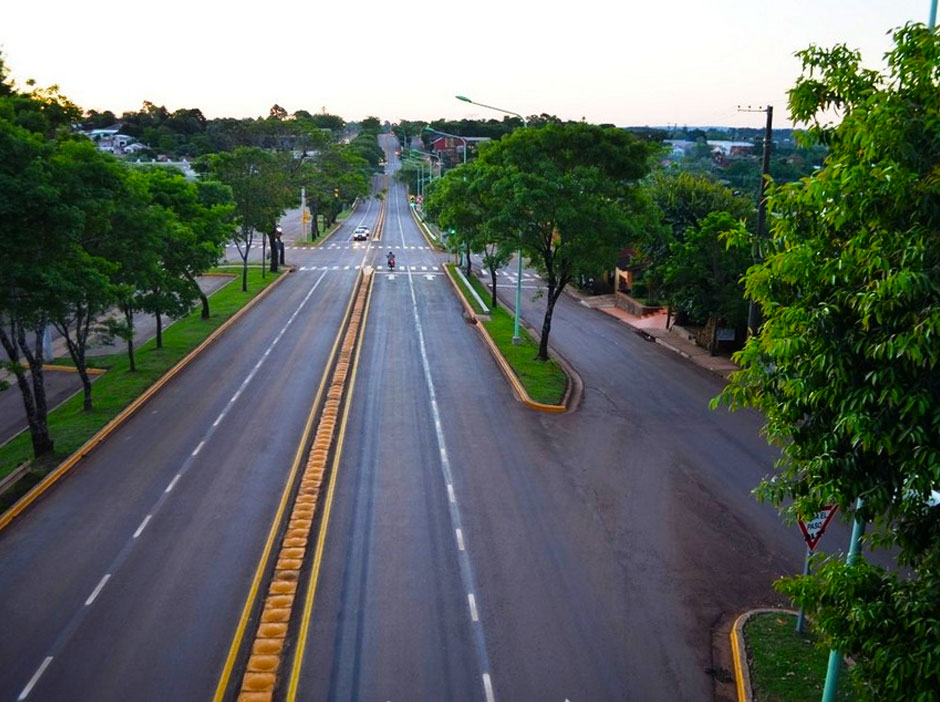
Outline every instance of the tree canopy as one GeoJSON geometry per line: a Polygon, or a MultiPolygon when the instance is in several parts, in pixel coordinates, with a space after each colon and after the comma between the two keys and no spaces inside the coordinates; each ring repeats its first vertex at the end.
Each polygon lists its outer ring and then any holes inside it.
{"type": "MultiPolygon", "coordinates": [[[[539,358],[546,361],[553,309],[565,285],[580,276],[593,276],[611,267],[618,253],[643,228],[652,210],[636,183],[647,174],[655,147],[621,130],[580,123],[559,124],[552,122],[540,127],[517,130],[497,142],[482,145],[478,159],[445,175],[445,179],[467,177],[486,208],[480,225],[495,240],[522,251],[545,277],[547,308],[542,322],[539,358]]],[[[442,195],[441,209],[449,207],[447,195],[442,195]]]]}
{"type": "Polygon", "coordinates": [[[914,23],[896,31],[885,74],[861,68],[861,56],[844,46],[825,49],[814,46],[800,53],[804,73],[789,94],[792,119],[811,123],[810,135],[831,148],[823,169],[808,179],[769,190],[770,238],[764,245],[764,261],[747,273],[746,291],[761,306],[764,322],[737,358],[743,365],[722,397],[734,405],[758,407],[765,414],[767,438],[783,447],[777,473],[761,485],[758,493],[794,514],[807,515],[828,503],[870,525],[869,543],[894,547],[905,578],[860,559],[852,566],[830,559],[812,575],[784,581],[782,588],[806,607],[826,641],[855,660],[862,699],[938,700],[940,689],[940,508],[930,496],[940,485],[940,85],[940,35],[914,23]]]}

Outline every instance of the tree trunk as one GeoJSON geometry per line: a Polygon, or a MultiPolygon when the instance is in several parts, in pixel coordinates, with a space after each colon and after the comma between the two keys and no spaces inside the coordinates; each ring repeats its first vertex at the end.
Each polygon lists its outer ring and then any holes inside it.
{"type": "MultiPolygon", "coordinates": [[[[26,377],[26,371],[20,362],[21,341],[25,347],[25,335],[17,321],[10,321],[11,328],[9,335],[4,327],[0,324],[0,342],[7,353],[10,362],[10,370],[13,372],[20,390],[31,438],[34,456],[39,457],[53,450],[53,442],[49,435],[45,395],[41,365],[41,338],[40,336],[39,375],[32,374],[32,384],[26,377]]],[[[30,372],[33,372],[33,362],[30,362],[30,372]]]]}
{"type": "Polygon", "coordinates": [[[468,241],[466,244],[466,253],[465,257],[466,259],[466,274],[468,277],[472,275],[472,266],[470,245],[468,241]]]}
{"type": "Polygon", "coordinates": [[[494,310],[498,306],[497,289],[497,275],[495,267],[490,266],[491,288],[491,306],[494,310]]]}
{"type": "Polygon", "coordinates": [[[268,233],[268,238],[271,254],[270,272],[274,273],[278,272],[278,259],[279,261],[276,232],[272,231],[268,233]]]}
{"type": "Polygon", "coordinates": [[[243,260],[242,283],[242,292],[247,292],[247,273],[248,269],[247,256],[247,252],[243,260]]]}
{"type": "Polygon", "coordinates": [[[559,283],[556,289],[554,282],[549,279],[546,310],[543,322],[541,336],[537,358],[543,361],[549,361],[548,347],[551,325],[554,307],[566,283],[559,283]]]}
{"type": "Polygon", "coordinates": [[[163,348],[162,327],[162,313],[158,310],[155,315],[156,323],[156,348],[159,349],[163,348]]]}
{"type": "Polygon", "coordinates": [[[123,308],[126,324],[126,338],[130,372],[136,372],[136,367],[133,336],[134,338],[133,307],[128,303],[123,303],[123,308]]]}
{"type": "Polygon", "coordinates": [[[209,319],[210,315],[210,309],[208,296],[203,292],[195,277],[188,272],[184,272],[184,276],[194,287],[202,304],[201,319],[209,319]]]}
{"type": "Polygon", "coordinates": [[[310,206],[312,218],[311,239],[315,241],[320,236],[319,223],[319,208],[317,202],[311,202],[310,206]]]}

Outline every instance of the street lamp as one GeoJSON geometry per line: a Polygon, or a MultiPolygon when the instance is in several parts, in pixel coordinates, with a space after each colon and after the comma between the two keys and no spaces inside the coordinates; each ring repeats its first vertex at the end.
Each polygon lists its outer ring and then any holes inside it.
{"type": "Polygon", "coordinates": [[[429,131],[447,137],[449,137],[463,140],[463,163],[466,164],[467,158],[467,142],[466,138],[457,135],[451,134],[425,126],[423,131],[429,131]]]}
{"type": "MultiPolygon", "coordinates": [[[[515,346],[521,343],[520,330],[521,298],[522,262],[522,251],[520,246],[517,251],[517,281],[515,301],[514,328],[512,342],[515,346]]],[[[465,96],[457,95],[456,98],[464,102],[507,114],[519,117],[523,123],[523,127],[527,128],[527,120],[521,114],[501,108],[476,102],[465,96]]]]}

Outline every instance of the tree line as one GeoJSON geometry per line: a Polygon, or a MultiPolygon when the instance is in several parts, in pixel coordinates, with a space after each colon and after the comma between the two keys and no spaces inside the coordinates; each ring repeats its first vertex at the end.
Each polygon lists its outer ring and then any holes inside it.
{"type": "MultiPolygon", "coordinates": [[[[156,346],[161,348],[164,320],[182,315],[200,300],[204,320],[211,316],[209,303],[196,279],[222,259],[227,242],[234,240],[242,257],[242,290],[247,289],[248,257],[256,234],[269,237],[273,252],[279,248],[278,222],[287,208],[299,205],[299,189],[304,186],[316,228],[318,214],[330,225],[346,205],[369,192],[369,179],[384,155],[377,143],[377,119],[348,144],[338,141],[332,128],[311,127],[304,119],[288,119],[275,109],[269,117],[244,126],[256,143],[247,143],[243,135],[195,161],[200,177],[191,181],[175,168],[134,166],[103,152],[75,129],[87,115],[54,87],[38,88],[29,82],[24,92],[7,80],[7,70],[0,55],[0,309],[0,343],[5,353],[0,365],[11,374],[22,396],[35,457],[52,452],[43,371],[43,337],[49,326],[61,333],[83,385],[85,411],[94,407],[86,357],[89,343],[97,338],[125,340],[131,373],[135,371],[134,327],[137,313],[148,313],[156,318],[156,346]]],[[[158,121],[200,122],[198,110],[172,116],[146,102],[143,112],[158,121]]],[[[273,255],[270,266],[276,272],[279,257],[273,255]]]]}

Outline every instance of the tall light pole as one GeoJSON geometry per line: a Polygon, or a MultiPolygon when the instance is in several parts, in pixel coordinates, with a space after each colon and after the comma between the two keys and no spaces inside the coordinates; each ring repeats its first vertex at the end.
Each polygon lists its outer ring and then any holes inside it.
{"type": "Polygon", "coordinates": [[[929,16],[928,29],[932,32],[934,29],[936,24],[937,8],[938,4],[937,0],[931,0],[930,14],[929,16]]]}
{"type": "MultiPolygon", "coordinates": [[[[515,302],[514,329],[512,343],[516,345],[521,344],[520,329],[521,301],[522,261],[522,251],[521,244],[517,251],[517,280],[515,302]]],[[[521,114],[501,108],[476,102],[465,96],[457,95],[456,98],[464,102],[518,117],[522,120],[524,129],[527,127],[527,120],[521,114]]]]}
{"type": "Polygon", "coordinates": [[[429,131],[443,136],[457,139],[461,139],[463,142],[463,163],[466,164],[467,158],[467,141],[464,137],[457,135],[451,134],[425,126],[423,131],[429,131]]]}

